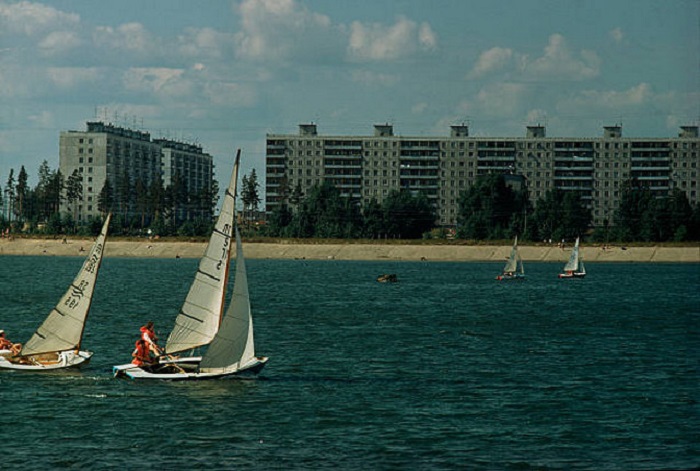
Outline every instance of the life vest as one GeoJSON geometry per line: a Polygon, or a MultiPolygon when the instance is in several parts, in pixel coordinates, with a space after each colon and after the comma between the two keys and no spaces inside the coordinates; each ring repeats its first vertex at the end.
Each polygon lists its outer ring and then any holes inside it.
{"type": "Polygon", "coordinates": [[[132,354],[133,358],[132,363],[138,366],[142,366],[147,363],[151,363],[150,350],[147,344],[141,341],[137,341],[135,347],[136,347],[132,354]]]}
{"type": "Polygon", "coordinates": [[[153,343],[153,344],[157,343],[157,338],[154,330],[152,329],[147,328],[146,326],[142,326],[140,329],[141,333],[141,338],[147,342],[148,343],[153,343]]]}
{"type": "Polygon", "coordinates": [[[6,338],[0,338],[0,349],[7,350],[8,350],[12,349],[13,343],[9,340],[6,338]]]}

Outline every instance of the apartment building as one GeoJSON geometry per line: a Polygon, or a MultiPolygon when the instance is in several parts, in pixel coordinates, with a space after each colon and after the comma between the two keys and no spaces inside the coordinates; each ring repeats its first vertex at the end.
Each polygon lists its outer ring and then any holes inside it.
{"type": "MultiPolygon", "coordinates": [[[[86,123],[86,131],[65,131],[60,133],[59,152],[59,168],[66,179],[76,170],[82,175],[83,193],[82,200],[72,204],[62,202],[62,211],[75,212],[78,221],[99,215],[98,197],[108,179],[112,188],[117,187],[117,180],[127,175],[133,188],[139,180],[147,187],[161,178],[164,187],[170,186],[174,176],[178,175],[190,194],[196,194],[204,189],[211,190],[213,182],[213,160],[211,155],[204,153],[200,146],[166,139],[152,140],[148,132],[133,130],[97,121],[86,123]]],[[[134,208],[126,208],[127,214],[133,214],[134,208]]]]}
{"type": "Polygon", "coordinates": [[[622,185],[626,180],[633,178],[646,185],[658,196],[667,195],[674,188],[681,188],[692,204],[698,204],[698,173],[700,165],[700,143],[697,126],[683,126],[677,138],[623,138],[621,126],[605,126],[602,137],[586,138],[567,138],[547,137],[545,126],[527,126],[525,137],[470,137],[468,125],[453,125],[449,136],[421,137],[395,136],[391,124],[375,125],[372,136],[318,136],[316,124],[301,124],[297,135],[268,134],[266,148],[266,211],[270,211],[286,200],[298,185],[305,194],[313,186],[325,181],[331,182],[346,196],[365,203],[373,198],[380,202],[394,189],[402,188],[414,192],[424,192],[436,207],[439,225],[455,226],[460,193],[470,187],[479,175],[494,173],[510,175],[509,180],[527,186],[533,204],[551,189],[579,192],[592,210],[595,225],[603,225],[605,220],[611,220],[619,202],[622,185]]]}

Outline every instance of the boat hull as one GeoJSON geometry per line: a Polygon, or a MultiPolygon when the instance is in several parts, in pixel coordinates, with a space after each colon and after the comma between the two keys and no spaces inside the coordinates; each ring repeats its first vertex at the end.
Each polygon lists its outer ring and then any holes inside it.
{"type": "Polygon", "coordinates": [[[585,277],[587,273],[572,273],[570,274],[566,273],[562,273],[558,275],[560,279],[580,279],[585,277]]]}
{"type": "Polygon", "coordinates": [[[28,359],[27,361],[20,363],[13,361],[8,357],[0,357],[0,369],[16,370],[23,371],[49,371],[74,368],[79,368],[90,361],[94,352],[84,351],[80,351],[76,353],[72,351],[60,352],[57,359],[49,361],[43,360],[34,360],[28,359]]]}
{"type": "Polygon", "coordinates": [[[197,371],[197,367],[202,357],[191,357],[169,362],[163,362],[163,366],[170,365],[175,365],[167,372],[153,372],[133,364],[120,365],[113,367],[114,376],[120,378],[128,378],[138,380],[144,379],[149,380],[192,381],[200,380],[217,379],[228,377],[240,377],[258,374],[264,367],[268,360],[268,357],[255,357],[250,361],[237,370],[223,373],[205,373],[197,371]],[[182,371],[171,371],[179,368],[182,371]]]}
{"type": "Polygon", "coordinates": [[[520,274],[507,275],[503,274],[505,275],[498,275],[495,280],[502,281],[523,280],[524,280],[526,275],[520,274]]]}

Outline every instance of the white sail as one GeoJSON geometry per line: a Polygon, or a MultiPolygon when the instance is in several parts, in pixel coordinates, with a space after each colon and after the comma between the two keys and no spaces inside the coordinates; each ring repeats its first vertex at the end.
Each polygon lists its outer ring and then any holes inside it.
{"type": "Polygon", "coordinates": [[[237,370],[255,357],[254,347],[253,324],[252,319],[245,263],[239,231],[236,228],[236,268],[232,298],[219,330],[203,356],[200,366],[200,372],[207,373],[225,373],[237,370]]]}
{"type": "Polygon", "coordinates": [[[175,353],[193,349],[210,343],[219,327],[223,310],[224,300],[230,262],[231,242],[234,224],[236,186],[240,154],[240,149],[237,154],[231,179],[223,200],[221,211],[185,301],[175,321],[175,325],[168,338],[165,348],[167,353],[175,353]]]}
{"type": "Polygon", "coordinates": [[[83,334],[85,323],[88,316],[99,269],[103,258],[105,242],[111,215],[107,217],[100,233],[93,245],[81,269],[69,288],[41,325],[21,350],[20,355],[25,356],[79,349],[83,334]]]}
{"type": "Polygon", "coordinates": [[[568,271],[575,272],[579,269],[579,238],[577,238],[573,249],[568,262],[567,263],[564,268],[564,271],[568,271]]]}
{"type": "Polygon", "coordinates": [[[515,273],[517,269],[518,261],[517,237],[516,235],[514,243],[511,250],[509,258],[503,270],[504,273],[515,273]]]}

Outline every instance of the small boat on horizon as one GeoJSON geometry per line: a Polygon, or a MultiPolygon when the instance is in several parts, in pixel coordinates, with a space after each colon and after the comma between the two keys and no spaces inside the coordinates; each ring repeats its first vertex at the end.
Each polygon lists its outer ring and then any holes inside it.
{"type": "Polygon", "coordinates": [[[563,269],[563,273],[559,273],[559,278],[584,278],[586,275],[586,270],[580,253],[579,244],[579,239],[577,236],[575,244],[569,259],[563,269]]]}
{"type": "Polygon", "coordinates": [[[523,262],[520,256],[517,243],[518,239],[516,236],[509,256],[501,274],[496,277],[496,280],[502,281],[509,280],[524,280],[525,278],[523,262]]]}

